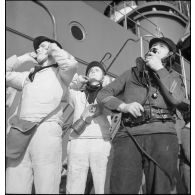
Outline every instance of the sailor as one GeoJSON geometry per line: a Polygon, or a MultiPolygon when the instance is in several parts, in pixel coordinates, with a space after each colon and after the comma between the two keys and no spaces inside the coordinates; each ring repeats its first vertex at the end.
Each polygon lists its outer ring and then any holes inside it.
{"type": "Polygon", "coordinates": [[[90,168],[92,175],[95,192],[97,194],[104,194],[105,185],[106,179],[108,158],[110,154],[111,145],[110,138],[110,133],[109,129],[110,125],[109,120],[109,116],[103,111],[101,106],[97,104],[96,100],[96,96],[99,90],[109,82],[109,78],[106,74],[105,68],[103,64],[97,61],[93,61],[87,65],[85,77],[80,75],[72,82],[71,87],[72,89],[69,90],[69,101],[70,105],[74,108],[73,120],[73,124],[71,128],[71,131],[67,148],[68,163],[66,194],[84,194],[86,186],[87,179],[88,173],[89,168],[90,168]]]}
{"type": "Polygon", "coordinates": [[[183,82],[179,74],[171,68],[175,60],[176,47],[173,41],[165,37],[151,39],[149,43],[149,50],[145,56],[145,59],[137,58],[136,62],[136,66],[127,71],[117,78],[111,83],[102,89],[97,96],[97,102],[102,104],[107,108],[113,111],[122,113],[121,124],[113,140],[113,148],[114,152],[110,183],[111,187],[111,193],[118,194],[138,194],[141,185],[143,172],[144,171],[146,183],[145,194],[165,194],[173,192],[175,185],[175,179],[178,175],[177,164],[179,146],[175,126],[175,112],[176,108],[183,110],[187,109],[188,102],[186,102],[183,82]],[[118,95],[124,98],[119,100],[118,95]]]}
{"type": "Polygon", "coordinates": [[[22,153],[16,148],[12,147],[16,145],[20,146],[24,144],[22,138],[17,140],[10,136],[12,132],[21,132],[19,131],[12,131],[10,130],[7,136],[7,147],[6,152],[7,158],[6,181],[6,193],[21,194],[31,194],[33,182],[34,183],[36,194],[58,194],[61,176],[62,160],[62,127],[63,119],[62,121],[63,107],[61,106],[61,102],[65,97],[66,91],[77,69],[77,62],[74,57],[64,50],[63,50],[61,45],[56,41],[44,36],[39,36],[34,39],[33,43],[35,52],[27,53],[18,57],[15,55],[6,60],[6,85],[22,92],[22,96],[18,108],[17,116],[18,116],[15,126],[16,127],[26,124],[38,123],[47,117],[47,119],[39,125],[30,141],[26,147],[23,155],[15,155],[22,153]],[[16,70],[19,67],[25,63],[35,63],[36,65],[33,72],[28,71],[20,72],[16,70]],[[15,142],[19,140],[19,144],[15,142]],[[13,152],[17,150],[17,154],[13,152]]]}

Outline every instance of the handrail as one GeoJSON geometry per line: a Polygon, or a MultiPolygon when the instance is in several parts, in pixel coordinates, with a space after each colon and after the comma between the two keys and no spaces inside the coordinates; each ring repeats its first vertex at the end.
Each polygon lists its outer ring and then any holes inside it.
{"type": "MultiPolygon", "coordinates": [[[[129,5],[128,6],[132,8],[134,12],[136,12],[141,16],[143,17],[154,25],[156,26],[156,30],[158,31],[158,35],[160,33],[164,36],[162,32],[160,31],[160,27],[154,23],[138,11],[137,8],[133,8],[128,2],[125,3],[129,5]]],[[[164,2],[163,3],[164,6],[168,6],[172,8],[173,9],[177,12],[177,14],[175,14],[176,17],[178,13],[178,17],[179,18],[183,20],[183,17],[186,21],[187,20],[186,16],[172,5],[168,3],[164,2]]],[[[133,20],[127,16],[126,16],[121,12],[119,10],[115,10],[119,13],[125,17],[127,17],[130,21],[134,22],[138,27],[138,23],[137,25],[134,20],[133,20]]],[[[146,29],[140,25],[139,24],[140,28],[141,28],[149,33],[153,35],[153,34],[146,29]]],[[[108,5],[112,10],[113,8],[111,7],[113,6],[104,1],[105,4],[108,5]]],[[[153,5],[153,2],[147,4],[152,5],[153,5]]]]}
{"type": "Polygon", "coordinates": [[[35,39],[25,34],[11,28],[6,26],[6,30],[7,30],[13,33],[21,36],[31,41],[32,41],[35,39]]]}
{"type": "MultiPolygon", "coordinates": [[[[127,42],[131,40],[131,41],[138,42],[140,40],[141,53],[141,57],[143,54],[143,50],[142,52],[143,44],[143,37],[148,37],[153,35],[145,35],[141,37],[136,40],[131,38],[127,39],[118,52],[115,56],[110,64],[107,68],[106,71],[108,71],[116,59],[124,48],[127,43],[127,42]]],[[[182,55],[177,53],[176,51],[176,55],[180,55],[178,56],[182,57],[182,74],[181,74],[178,72],[176,72],[176,73],[184,78],[185,86],[185,90],[187,90],[187,87],[186,80],[189,80],[186,78],[184,67],[184,59],[182,55]]],[[[178,65],[179,67],[179,64],[178,65]]]]}
{"type": "Polygon", "coordinates": [[[54,16],[45,5],[40,2],[36,0],[32,0],[32,1],[40,6],[44,9],[46,10],[46,11],[49,15],[52,21],[53,27],[53,39],[57,41],[57,37],[56,26],[55,17],[54,16]]]}
{"type": "Polygon", "coordinates": [[[157,33],[159,36],[160,32],[163,36],[165,35],[161,32],[160,27],[153,22],[149,19],[136,9],[132,7],[128,2],[127,4],[128,6],[140,15],[152,24],[156,27],[157,33]]]}
{"type": "MultiPolygon", "coordinates": [[[[176,12],[174,15],[177,15],[186,21],[188,21],[188,17],[177,9],[177,8],[170,3],[165,1],[158,1],[160,2],[154,1],[150,1],[152,2],[147,2],[147,6],[161,6],[168,7],[172,9],[176,12]]],[[[132,14],[138,9],[141,10],[139,9],[145,8],[146,5],[141,5],[139,6],[135,7],[137,8],[132,8],[135,10],[133,10],[134,12],[132,12],[132,11],[128,13],[129,15],[129,13],[132,14]]]]}
{"type": "MultiPolygon", "coordinates": [[[[174,9],[174,12],[175,10],[180,17],[185,17],[187,20],[188,16],[183,12],[183,10],[178,9],[178,7],[173,5],[171,2],[168,2],[164,0],[164,1],[159,2],[162,4],[160,5],[164,4],[162,5],[167,5],[173,9],[174,9]]],[[[151,4],[155,3],[156,2],[151,2],[151,4]]],[[[189,6],[186,4],[188,6],[186,8],[189,6]]]]}
{"type": "Polygon", "coordinates": [[[130,38],[128,39],[127,39],[118,52],[113,59],[109,66],[107,67],[106,71],[108,71],[111,66],[114,62],[123,49],[127,43],[127,42],[131,40],[132,41],[136,42],[139,41],[139,37],[137,40],[135,40],[131,38],[130,38]]]}
{"type": "MultiPolygon", "coordinates": [[[[130,16],[126,16],[127,18],[141,28],[155,37],[157,37],[157,36],[153,34],[149,31],[143,27],[139,24],[136,23],[138,22],[136,22],[132,19],[128,17],[130,16]]],[[[111,7],[112,7],[112,6],[104,1],[103,1],[105,4],[111,7]]],[[[116,11],[118,12],[124,16],[126,15],[124,14],[118,10],[116,11]]]]}
{"type": "Polygon", "coordinates": [[[187,87],[186,76],[184,64],[183,56],[181,54],[181,50],[179,49],[180,58],[180,62],[182,66],[182,73],[184,82],[185,92],[186,97],[188,100],[188,96],[187,87]]]}
{"type": "MultiPolygon", "coordinates": [[[[178,15],[167,12],[166,12],[166,16],[168,16],[175,19],[176,20],[182,23],[186,26],[187,26],[186,21],[182,18],[179,16],[178,15]]],[[[149,11],[145,11],[144,14],[147,15],[147,16],[156,14],[156,11],[149,10],[151,11],[147,10],[149,11]]],[[[165,13],[164,11],[160,10],[158,10],[158,14],[160,15],[164,15],[165,13]]],[[[133,18],[136,20],[141,16],[138,15],[133,18]]],[[[161,33],[163,34],[162,31],[161,33]]]]}
{"type": "MultiPolygon", "coordinates": [[[[6,30],[7,30],[22,37],[27,39],[31,41],[32,41],[35,39],[33,38],[32,37],[20,32],[16,30],[6,26],[6,30]]],[[[78,61],[78,62],[87,66],[89,63],[77,57],[74,58],[78,61]]],[[[115,78],[118,77],[116,74],[109,72],[107,72],[108,75],[115,78]]]]}
{"type": "Polygon", "coordinates": [[[105,54],[100,61],[100,63],[104,62],[103,63],[111,58],[112,54],[110,52],[106,52],[105,54]],[[105,61],[105,59],[107,55],[109,56],[105,61]],[[104,61],[103,62],[103,60],[104,60],[104,61]]]}
{"type": "Polygon", "coordinates": [[[147,20],[153,25],[157,28],[159,28],[159,26],[157,25],[145,16],[137,10],[134,8],[128,3],[126,3],[128,6],[140,15],[142,16],[147,20]]]}

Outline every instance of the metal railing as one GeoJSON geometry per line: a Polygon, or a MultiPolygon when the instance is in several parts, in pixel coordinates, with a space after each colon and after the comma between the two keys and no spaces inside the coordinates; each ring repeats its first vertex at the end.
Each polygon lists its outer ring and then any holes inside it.
{"type": "Polygon", "coordinates": [[[186,75],[185,71],[184,60],[183,56],[181,55],[181,51],[179,48],[180,61],[182,69],[183,83],[184,81],[185,93],[187,100],[188,98],[187,83],[186,75]]]}
{"type": "Polygon", "coordinates": [[[18,35],[31,41],[32,41],[35,39],[33,38],[32,37],[20,32],[16,30],[6,26],[6,30],[18,35]]]}
{"type": "MultiPolygon", "coordinates": [[[[148,36],[155,37],[157,37],[156,36],[152,34],[152,33],[148,31],[150,34],[148,35],[140,36],[137,40],[133,39],[127,39],[118,52],[106,69],[107,70],[107,74],[112,77],[115,78],[118,76],[114,74],[109,72],[108,71],[112,65],[118,57],[119,55],[122,51],[126,45],[130,40],[136,42],[138,42],[140,39],[140,53],[142,58],[143,56],[143,38],[148,36]]],[[[6,31],[7,30],[13,33],[23,37],[29,40],[33,41],[34,38],[31,37],[25,34],[13,29],[9,27],[6,27],[6,31]]],[[[184,78],[184,82],[186,89],[187,90],[186,78],[184,64],[184,60],[181,54],[176,54],[180,56],[181,61],[180,61],[182,65],[182,77],[184,78]]],[[[77,57],[74,58],[78,61],[78,62],[87,66],[89,63],[77,57]]],[[[109,58],[107,60],[111,58],[112,54],[109,52],[107,52],[103,57],[101,60],[101,62],[102,62],[104,58],[108,55],[109,55],[109,58]]],[[[133,20],[131,18],[127,17],[129,19],[135,23],[136,23],[136,25],[140,26],[140,28],[144,29],[143,27],[133,20]]],[[[34,1],[36,3],[43,7],[44,7],[48,10],[45,6],[42,6],[42,4],[40,2],[34,1]]],[[[151,23],[157,28],[159,27],[152,22],[151,23]]],[[[52,20],[54,24],[55,24],[55,20],[56,19],[52,20]]],[[[54,31],[53,32],[56,36],[56,31],[54,31]]],[[[56,25],[53,26],[55,26],[55,30],[56,29],[56,25]]],[[[123,13],[120,14],[124,15],[123,13]]],[[[51,14],[50,11],[49,13],[51,14]]],[[[150,21],[149,18],[148,20],[150,21]]],[[[109,6],[111,6],[110,4],[109,6]]],[[[52,18],[54,18],[53,16],[52,18]]],[[[187,93],[187,91],[185,92],[187,93]]]]}
{"type": "MultiPolygon", "coordinates": [[[[123,13],[119,10],[116,10],[118,9],[114,7],[116,7],[115,4],[113,6],[105,1],[103,1],[104,3],[105,4],[110,7],[110,10],[114,10],[114,13],[117,12],[121,14],[123,17],[124,15],[124,26],[127,30],[127,19],[134,23],[136,26],[141,28],[148,33],[149,33],[154,36],[156,36],[150,32],[150,31],[139,24],[134,20],[128,16],[127,15],[125,11],[125,14],[123,13]]],[[[143,14],[136,9],[138,8],[134,8],[130,3],[131,2],[126,1],[122,1],[120,2],[125,2],[124,5],[124,6],[129,7],[135,12],[139,14],[138,15],[142,17],[152,24],[155,28],[157,32],[157,36],[164,36],[162,31],[161,33],[161,31],[159,26],[149,19],[143,14]]],[[[176,12],[182,17],[181,14],[183,13],[182,9],[179,8],[180,6],[178,8],[178,9],[173,7],[173,5],[171,5],[171,3],[164,1],[165,3],[169,3],[172,8],[176,12]]],[[[189,7],[187,3],[186,5],[187,13],[188,17],[190,17],[189,7]]],[[[160,0],[159,3],[161,2],[160,0]]],[[[173,2],[175,2],[174,0],[173,2]]],[[[185,13],[184,15],[186,15],[185,13]]],[[[125,7],[124,8],[125,10],[125,7]]]]}
{"type": "MultiPolygon", "coordinates": [[[[22,37],[31,41],[35,40],[34,39],[34,38],[30,36],[16,30],[10,27],[7,27],[6,25],[6,30],[18,35],[22,37]]],[[[84,60],[83,60],[80,58],[74,56],[77,61],[82,64],[86,66],[90,63],[88,62],[84,60]]],[[[103,60],[105,61],[107,60],[110,59],[111,55],[111,53],[107,52],[101,60],[102,62],[103,60]],[[109,56],[109,58],[105,60],[104,60],[105,58],[108,54],[109,56]]],[[[109,72],[107,72],[108,75],[114,78],[118,77],[117,76],[116,74],[109,72]]]]}
{"type": "MultiPolygon", "coordinates": [[[[134,23],[135,23],[135,25],[139,26],[141,28],[146,32],[149,33],[155,37],[157,36],[155,35],[145,28],[132,19],[128,16],[127,16],[120,11],[118,9],[117,12],[118,12],[125,17],[134,23]]],[[[108,4],[107,2],[103,1],[106,5],[111,7],[113,10],[112,5],[108,4]]],[[[156,26],[157,26],[157,25],[156,24],[156,26]]]]}
{"type": "Polygon", "coordinates": [[[46,11],[49,15],[52,21],[53,29],[53,39],[57,41],[57,37],[56,24],[54,15],[50,12],[52,11],[48,11],[50,10],[43,4],[39,1],[35,0],[33,0],[31,1],[37,4],[45,10],[46,10],[46,11]]]}
{"type": "MultiPolygon", "coordinates": [[[[115,9],[115,6],[113,6],[104,1],[105,4],[111,7],[109,8],[115,11],[114,12],[116,11],[120,13],[120,14],[124,16],[125,20],[126,23],[128,19],[137,25],[137,26],[150,33],[151,34],[142,36],[138,35],[141,38],[135,41],[141,40],[140,41],[140,53],[142,58],[143,56],[143,38],[147,36],[155,37],[157,37],[148,30],[143,27],[138,23],[124,14],[120,11],[115,9]]],[[[187,90],[187,77],[186,79],[184,60],[183,56],[181,54],[181,51],[179,51],[180,53],[177,53],[175,54],[180,56],[180,64],[176,64],[179,66],[181,65],[182,70],[182,74],[181,74],[178,72],[179,75],[183,77],[184,84],[185,88],[186,96],[188,99],[187,90]]],[[[154,25],[156,29],[158,34],[160,33],[164,36],[162,32],[160,31],[160,27],[153,22],[141,13],[132,7],[129,3],[125,1],[125,2],[124,6],[128,6],[127,5],[133,10],[143,17],[149,22],[153,25],[154,25]]],[[[128,39],[119,50],[115,57],[113,59],[109,66],[108,65],[107,70],[109,70],[112,65],[122,51],[129,40],[134,40],[132,39],[128,39]]],[[[124,25],[126,28],[127,30],[127,25],[128,24],[124,25]]]]}
{"type": "MultiPolygon", "coordinates": [[[[106,70],[108,71],[112,65],[116,60],[126,45],[129,41],[137,42],[140,41],[140,46],[141,50],[140,48],[141,53],[140,56],[142,57],[144,56],[143,47],[143,38],[145,37],[149,37],[153,35],[145,35],[143,36],[142,36],[136,40],[131,38],[127,39],[120,49],[119,50],[106,70]]],[[[181,51],[179,50],[180,53],[176,53],[180,58],[180,64],[175,63],[175,65],[179,66],[179,69],[181,66],[182,74],[180,74],[180,73],[176,71],[176,73],[182,77],[183,79],[185,90],[187,100],[188,98],[187,81],[185,70],[184,58],[183,57],[181,54],[181,51]]]]}
{"type": "Polygon", "coordinates": [[[108,71],[114,62],[122,51],[126,45],[129,41],[138,42],[139,41],[139,37],[137,40],[130,38],[129,39],[128,38],[119,50],[115,56],[110,64],[107,68],[106,70],[108,71]]]}
{"type": "Polygon", "coordinates": [[[165,1],[160,0],[159,2],[163,2],[168,3],[174,6],[174,7],[178,7],[177,8],[181,13],[189,18],[190,18],[190,12],[188,2],[190,5],[190,1],[171,1],[163,0],[165,1]]]}

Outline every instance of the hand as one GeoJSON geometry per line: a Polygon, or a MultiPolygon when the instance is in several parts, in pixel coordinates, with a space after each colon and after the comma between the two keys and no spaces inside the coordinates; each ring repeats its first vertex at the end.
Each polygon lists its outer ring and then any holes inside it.
{"type": "Polygon", "coordinates": [[[79,83],[84,84],[88,82],[89,80],[89,78],[88,77],[83,75],[79,75],[78,78],[79,83]]]}
{"type": "MultiPolygon", "coordinates": [[[[47,53],[48,51],[48,55],[52,55],[52,51],[57,50],[61,50],[61,48],[55,43],[50,43],[48,46],[47,51],[48,49],[47,53]]],[[[66,55],[63,57],[69,58],[72,56],[67,52],[64,50],[62,51],[64,51],[64,55],[66,55]]]]}
{"type": "Polygon", "coordinates": [[[22,63],[30,62],[35,63],[37,63],[36,58],[37,56],[35,52],[31,52],[27,53],[23,55],[18,57],[18,60],[22,63]]]}
{"type": "Polygon", "coordinates": [[[77,89],[75,90],[81,89],[84,85],[85,84],[88,82],[88,77],[87,76],[79,75],[76,73],[73,78],[70,84],[70,88],[73,89],[77,89]]]}
{"type": "Polygon", "coordinates": [[[69,60],[73,60],[75,58],[73,56],[66,51],[62,49],[59,47],[58,46],[56,43],[50,43],[48,47],[48,52],[47,50],[48,55],[50,55],[51,56],[53,52],[53,51],[57,50],[55,51],[59,50],[63,50],[63,60],[65,58],[69,60]]]}
{"type": "Polygon", "coordinates": [[[81,116],[83,119],[84,120],[88,120],[86,121],[91,122],[92,118],[94,118],[98,116],[102,113],[102,107],[100,105],[96,104],[97,105],[91,104],[90,105],[86,107],[81,116]]]}
{"type": "Polygon", "coordinates": [[[133,103],[126,104],[124,103],[120,105],[120,111],[126,113],[128,113],[132,114],[136,119],[137,117],[142,115],[141,112],[141,111],[144,112],[144,109],[142,105],[137,102],[133,102],[133,103]]]}
{"type": "Polygon", "coordinates": [[[148,56],[147,54],[145,61],[147,66],[151,68],[152,70],[156,72],[157,71],[163,68],[163,66],[161,60],[157,55],[152,52],[150,52],[148,56]]]}
{"type": "Polygon", "coordinates": [[[52,50],[54,50],[59,47],[57,45],[56,43],[50,43],[48,47],[48,55],[51,55],[52,50]]]}
{"type": "Polygon", "coordinates": [[[37,56],[38,55],[34,52],[32,52],[28,54],[32,57],[32,58],[36,60],[37,56]]]}

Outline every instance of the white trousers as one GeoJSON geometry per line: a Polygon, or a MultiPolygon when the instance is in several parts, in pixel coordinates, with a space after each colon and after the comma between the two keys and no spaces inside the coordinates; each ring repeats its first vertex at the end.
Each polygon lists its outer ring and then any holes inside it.
{"type": "Polygon", "coordinates": [[[110,153],[111,145],[110,141],[106,141],[102,139],[77,139],[69,141],[68,146],[68,167],[67,178],[66,193],[69,194],[84,194],[88,172],[89,166],[91,169],[93,180],[96,195],[97,194],[104,194],[105,183],[106,179],[107,171],[107,166],[108,158],[110,153]]]}
{"type": "Polygon", "coordinates": [[[59,194],[59,188],[61,177],[62,159],[62,131],[61,126],[54,122],[44,122],[39,126],[30,143],[25,153],[23,158],[20,160],[7,160],[6,179],[6,193],[21,194],[31,194],[33,181],[34,182],[36,194],[59,194]]]}

